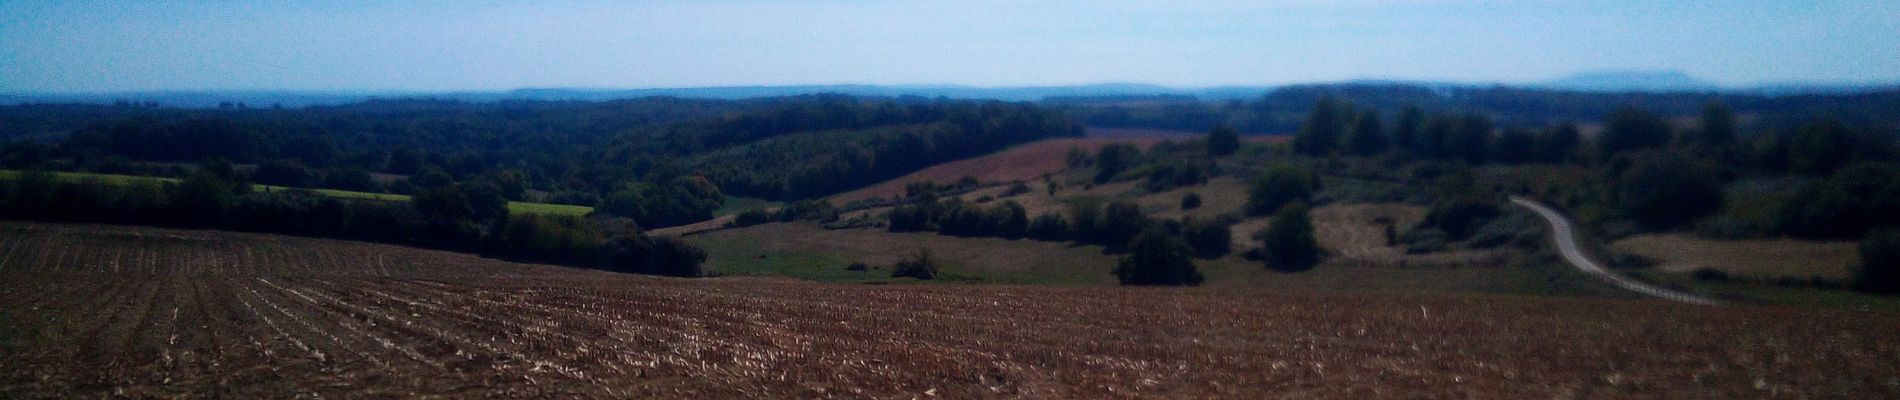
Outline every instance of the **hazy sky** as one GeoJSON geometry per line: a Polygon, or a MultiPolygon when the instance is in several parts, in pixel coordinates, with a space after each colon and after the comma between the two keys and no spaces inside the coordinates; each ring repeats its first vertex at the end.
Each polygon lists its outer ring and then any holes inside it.
{"type": "Polygon", "coordinates": [[[889,84],[1048,85],[1135,81],[1180,86],[1270,84],[1374,78],[1499,82],[1537,81],[1581,71],[1612,69],[1677,70],[1726,85],[1778,81],[1900,82],[1900,1],[1771,0],[1767,1],[1578,1],[1326,0],[1173,2],[1075,1],[601,1],[180,1],[0,0],[0,92],[246,89],[387,90],[486,90],[528,87],[598,87],[615,88],[853,83],[889,84]]]}

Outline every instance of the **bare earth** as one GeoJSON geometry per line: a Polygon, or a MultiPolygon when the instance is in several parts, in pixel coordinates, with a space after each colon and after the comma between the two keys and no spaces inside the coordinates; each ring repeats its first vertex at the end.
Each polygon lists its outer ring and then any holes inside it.
{"type": "Polygon", "coordinates": [[[1209,290],[931,285],[830,285],[771,279],[663,279],[508,263],[455,254],[358,243],[230,233],[6,222],[0,226],[0,361],[0,398],[120,397],[339,398],[419,397],[698,398],[874,397],[879,398],[1472,398],[1892,398],[1900,395],[1900,336],[1889,314],[1780,307],[1698,307],[1662,301],[1407,295],[1239,295],[1209,290]]]}

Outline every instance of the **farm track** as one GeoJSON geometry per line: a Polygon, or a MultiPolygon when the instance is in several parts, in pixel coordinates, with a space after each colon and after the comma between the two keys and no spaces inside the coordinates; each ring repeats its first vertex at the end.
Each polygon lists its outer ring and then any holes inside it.
{"type": "Polygon", "coordinates": [[[814,397],[1081,398],[1172,397],[1207,398],[1309,397],[1530,398],[1658,397],[1663,398],[1900,397],[1900,332],[1890,330],[1894,315],[1773,307],[1703,308],[1658,301],[1387,295],[1255,295],[1196,290],[982,286],[842,286],[768,279],[664,279],[501,262],[464,255],[358,243],[230,233],[8,222],[0,225],[0,259],[11,260],[0,272],[0,366],[0,397],[451,398],[754,398],[814,397]]]}

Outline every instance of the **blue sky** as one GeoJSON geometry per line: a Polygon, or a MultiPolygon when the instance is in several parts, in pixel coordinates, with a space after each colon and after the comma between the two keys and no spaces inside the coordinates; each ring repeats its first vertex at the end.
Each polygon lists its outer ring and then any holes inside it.
{"type": "Polygon", "coordinates": [[[527,87],[590,87],[617,88],[855,83],[1003,86],[1135,82],[1180,86],[1275,84],[1368,78],[1528,83],[1593,70],[1676,70],[1729,86],[1788,81],[1900,82],[1900,1],[1565,1],[1339,0],[1169,2],[1103,1],[642,1],[186,1],[0,0],[0,92],[83,92],[163,90],[491,90],[527,87]]]}

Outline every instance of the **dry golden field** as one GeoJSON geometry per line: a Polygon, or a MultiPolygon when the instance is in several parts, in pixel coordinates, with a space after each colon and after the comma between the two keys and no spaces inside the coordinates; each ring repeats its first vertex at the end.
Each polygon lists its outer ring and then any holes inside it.
{"type": "Polygon", "coordinates": [[[1617,249],[1655,260],[1659,263],[1658,268],[1673,272],[1686,272],[1701,268],[1712,268],[1738,276],[1769,279],[1785,277],[1803,279],[1817,276],[1828,279],[1843,280],[1850,278],[1854,268],[1860,264],[1857,243],[1849,241],[1832,242],[1785,239],[1747,240],[1721,240],[1701,238],[1683,234],[1656,234],[1635,236],[1617,241],[1614,245],[1617,249]]]}

